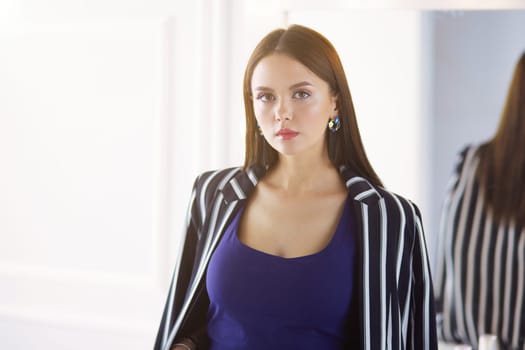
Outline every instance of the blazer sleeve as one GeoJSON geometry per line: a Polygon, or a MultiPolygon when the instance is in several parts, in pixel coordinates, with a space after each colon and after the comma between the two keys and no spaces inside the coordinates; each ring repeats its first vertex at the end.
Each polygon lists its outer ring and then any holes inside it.
{"type": "Polygon", "coordinates": [[[452,209],[453,199],[456,195],[461,178],[462,173],[465,165],[467,154],[472,146],[468,145],[461,150],[456,158],[455,164],[447,186],[446,193],[442,206],[442,210],[439,228],[439,235],[437,240],[438,244],[435,259],[433,265],[433,270],[435,273],[435,279],[434,290],[436,299],[437,329],[440,339],[444,339],[443,328],[443,302],[446,282],[447,278],[446,256],[446,244],[452,240],[455,233],[449,229],[449,223],[455,215],[455,209],[452,209]]]}
{"type": "MultiPolygon", "coordinates": [[[[167,343],[174,344],[174,339],[170,339],[170,334],[183,302],[191,277],[197,247],[201,215],[198,204],[199,180],[198,176],[194,183],[186,216],[185,228],[180,247],[177,260],[170,284],[167,298],[158,330],[154,346],[154,350],[168,350],[167,343]]],[[[183,335],[182,338],[190,338],[194,343],[199,343],[199,338],[205,336],[205,330],[192,334],[183,335]]],[[[178,336],[178,341],[182,336],[178,336]]]]}
{"type": "Polygon", "coordinates": [[[437,350],[437,336],[436,327],[435,304],[430,266],[420,212],[416,205],[412,204],[415,212],[414,217],[415,232],[412,250],[412,292],[409,323],[411,322],[407,339],[407,349],[411,349],[415,350],[424,349],[437,350]]]}

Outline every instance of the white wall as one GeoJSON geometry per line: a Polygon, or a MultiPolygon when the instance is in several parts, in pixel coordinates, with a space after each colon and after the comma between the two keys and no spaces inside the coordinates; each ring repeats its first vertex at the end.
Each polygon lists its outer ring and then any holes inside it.
{"type": "Polygon", "coordinates": [[[11,16],[3,16],[0,25],[0,264],[0,349],[143,349],[152,347],[176,254],[191,182],[201,159],[187,151],[197,137],[201,119],[194,106],[201,96],[194,94],[202,84],[192,75],[194,58],[202,56],[195,42],[203,33],[195,30],[195,36],[187,36],[193,27],[205,30],[194,18],[206,4],[150,6],[145,2],[112,1],[104,3],[49,1],[44,7],[40,2],[28,1],[10,5],[11,16]]]}
{"type": "Polygon", "coordinates": [[[240,128],[231,128],[240,118],[242,111],[233,106],[230,86],[240,100],[242,88],[238,82],[246,57],[237,56],[237,52],[250,52],[244,47],[246,18],[243,0],[157,1],[96,1],[29,1],[0,3],[0,198],[0,349],[144,349],[152,346],[179,246],[192,180],[200,171],[239,163],[242,159],[240,128]]]}
{"type": "MultiPolygon", "coordinates": [[[[165,233],[159,222],[159,210],[163,205],[158,177],[164,161],[151,155],[158,154],[163,111],[159,97],[162,86],[162,24],[154,21],[121,21],[43,22],[14,23],[1,33],[3,53],[0,57],[1,95],[0,157],[2,164],[0,179],[0,233],[1,314],[3,320],[14,319],[21,324],[42,322],[60,333],[63,327],[75,330],[85,327],[94,331],[110,328],[139,335],[151,333],[150,323],[159,304],[154,300],[160,296],[158,256],[165,255],[157,243],[165,233]]],[[[9,335],[8,343],[14,348],[38,344],[38,337],[22,337],[26,332],[9,324],[2,327],[3,336],[9,335]]],[[[54,341],[58,348],[64,345],[64,340],[57,337],[54,341]]]]}

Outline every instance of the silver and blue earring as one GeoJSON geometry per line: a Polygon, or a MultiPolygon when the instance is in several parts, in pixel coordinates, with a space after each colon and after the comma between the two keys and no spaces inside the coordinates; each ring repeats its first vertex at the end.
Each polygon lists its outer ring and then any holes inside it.
{"type": "Polygon", "coordinates": [[[329,130],[333,133],[335,133],[340,129],[341,125],[341,121],[339,117],[340,116],[334,116],[333,118],[329,120],[328,125],[329,130]]]}

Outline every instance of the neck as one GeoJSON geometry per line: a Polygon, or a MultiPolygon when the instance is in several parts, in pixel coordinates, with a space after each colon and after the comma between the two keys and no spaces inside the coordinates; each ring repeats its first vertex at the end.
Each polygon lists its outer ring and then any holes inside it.
{"type": "Polygon", "coordinates": [[[280,155],[279,159],[271,171],[268,178],[268,184],[277,189],[284,192],[300,194],[301,193],[313,193],[339,190],[342,184],[338,171],[331,162],[328,157],[313,158],[309,157],[289,156],[280,155]]]}

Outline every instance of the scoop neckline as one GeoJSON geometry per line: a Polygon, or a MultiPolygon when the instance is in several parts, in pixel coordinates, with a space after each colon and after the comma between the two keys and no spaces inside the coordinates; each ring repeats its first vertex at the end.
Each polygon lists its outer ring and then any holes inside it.
{"type": "Polygon", "coordinates": [[[320,250],[316,252],[310,254],[293,257],[284,257],[265,252],[261,250],[252,247],[244,243],[239,239],[238,234],[238,230],[240,219],[244,210],[244,205],[238,212],[233,223],[234,225],[234,231],[233,233],[235,242],[239,245],[245,249],[255,253],[262,256],[267,257],[271,259],[282,261],[295,261],[311,259],[315,258],[319,256],[326,255],[331,246],[335,244],[334,241],[335,241],[339,231],[341,230],[341,226],[344,220],[344,216],[347,211],[349,203],[349,196],[346,197],[343,209],[339,217],[338,223],[328,243],[320,250]]]}

